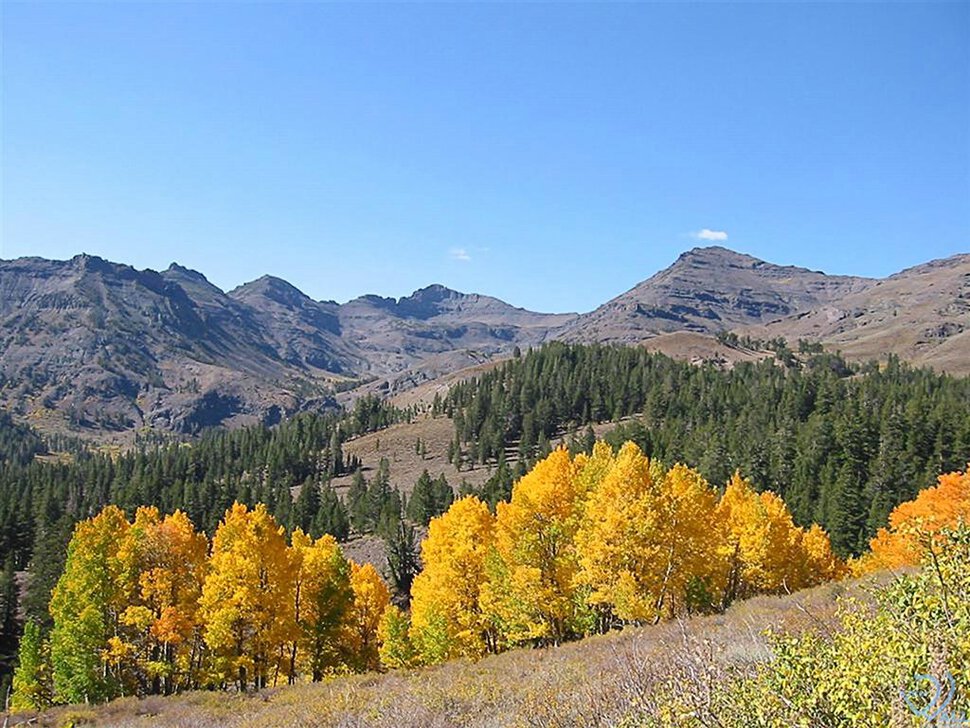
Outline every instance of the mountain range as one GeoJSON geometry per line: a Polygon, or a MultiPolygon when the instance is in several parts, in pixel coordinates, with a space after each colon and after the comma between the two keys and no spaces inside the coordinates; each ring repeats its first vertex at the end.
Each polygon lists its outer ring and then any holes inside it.
{"type": "Polygon", "coordinates": [[[313,300],[285,281],[268,275],[225,293],[203,275],[173,263],[166,271],[139,270],[84,254],[63,262],[32,257],[0,262],[0,406],[44,429],[107,434],[149,430],[194,433],[207,426],[276,421],[299,410],[327,408],[365,384],[367,391],[393,392],[551,340],[663,345],[690,334],[692,358],[698,358],[698,341],[726,330],[758,338],[808,339],[863,360],[891,354],[958,375],[970,374],[970,253],[935,261],[880,279],[831,275],[792,266],[778,266],[720,246],[685,251],[672,265],[587,314],[543,314],[520,309],[492,297],[432,285],[399,299],[365,295],[343,304],[313,300]]]}

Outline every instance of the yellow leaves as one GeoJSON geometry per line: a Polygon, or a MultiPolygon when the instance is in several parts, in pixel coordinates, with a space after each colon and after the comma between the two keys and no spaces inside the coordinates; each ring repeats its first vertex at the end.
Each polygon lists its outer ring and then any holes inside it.
{"type": "Polygon", "coordinates": [[[353,603],[347,619],[349,640],[359,668],[363,670],[377,670],[380,664],[378,650],[378,632],[382,617],[390,602],[389,590],[373,566],[368,563],[361,566],[351,561],[351,571],[350,582],[353,593],[353,603]]]}
{"type": "Polygon", "coordinates": [[[802,534],[801,549],[803,555],[802,574],[800,581],[800,586],[805,587],[843,578],[849,574],[846,565],[832,551],[829,537],[818,524],[814,524],[802,534]]]}
{"type": "Polygon", "coordinates": [[[487,622],[479,606],[479,590],[485,579],[485,561],[494,541],[494,520],[485,503],[473,497],[467,497],[454,502],[446,513],[431,521],[427,538],[422,542],[422,559],[425,567],[412,584],[412,639],[424,662],[433,662],[455,656],[479,656],[485,651],[487,622]]]}
{"type": "Polygon", "coordinates": [[[571,458],[564,448],[554,451],[514,485],[510,502],[497,504],[491,552],[488,514],[483,504],[466,499],[434,522],[423,546],[424,569],[413,585],[413,619],[410,637],[422,661],[429,662],[524,642],[559,641],[592,630],[594,609],[603,628],[613,621],[649,621],[693,611],[715,610],[739,595],[795,589],[843,575],[846,567],[833,555],[827,535],[817,525],[806,531],[796,527],[784,502],[773,493],[758,493],[736,473],[721,498],[698,472],[680,463],[667,470],[648,459],[635,444],[627,442],[616,455],[604,442],[595,444],[592,454],[571,458]]]}
{"type": "Polygon", "coordinates": [[[96,517],[79,523],[69,548],[68,564],[51,605],[55,623],[51,643],[58,699],[74,701],[111,696],[111,691],[146,693],[236,681],[241,690],[305,672],[316,681],[337,670],[377,668],[378,664],[378,631],[391,594],[372,565],[349,565],[332,535],[314,540],[298,529],[288,547],[283,530],[263,504],[251,510],[238,503],[228,510],[214,536],[210,555],[208,540],[181,510],[163,517],[156,508],[139,508],[130,524],[121,510],[110,505],[96,517]]]}
{"type": "Polygon", "coordinates": [[[488,579],[482,587],[481,602],[483,610],[495,624],[502,625],[505,636],[512,643],[544,638],[560,641],[575,632],[576,607],[574,579],[579,566],[573,539],[582,513],[577,476],[579,469],[565,449],[558,449],[538,464],[514,486],[510,502],[497,504],[494,563],[490,564],[488,579]]]}
{"type": "MultiPolygon", "coordinates": [[[[294,581],[294,568],[284,536],[284,529],[278,525],[262,503],[251,511],[237,502],[226,514],[213,539],[213,549],[200,603],[207,645],[224,664],[238,669],[242,655],[251,656],[253,677],[258,686],[263,685],[279,665],[276,647],[295,637],[296,627],[292,608],[294,581]]],[[[242,682],[249,678],[245,675],[237,677],[242,682]]],[[[224,673],[227,679],[238,676],[224,673]]]]}
{"type": "Polygon", "coordinates": [[[725,490],[717,509],[717,516],[726,533],[720,551],[725,560],[725,589],[727,600],[759,593],[775,593],[793,590],[843,576],[845,572],[843,563],[832,552],[828,537],[820,527],[813,525],[807,532],[795,525],[784,501],[772,492],[756,493],[748,482],[735,473],[725,490]]]}
{"type": "Polygon", "coordinates": [[[939,475],[937,486],[922,490],[915,499],[897,506],[890,515],[888,528],[880,529],[870,543],[871,553],[863,556],[853,566],[856,573],[863,573],[881,568],[896,568],[919,563],[928,542],[935,540],[941,529],[955,525],[961,521],[970,524],[970,465],[965,471],[939,475]]]}
{"type": "Polygon", "coordinates": [[[132,627],[141,632],[148,630],[152,625],[154,621],[154,615],[150,609],[141,605],[134,605],[127,608],[122,614],[120,620],[121,624],[132,627]]]}
{"type": "Polygon", "coordinates": [[[131,657],[135,651],[133,646],[125,642],[115,635],[108,639],[107,647],[104,652],[103,659],[108,663],[112,665],[118,665],[131,657]]]}
{"type": "Polygon", "coordinates": [[[590,601],[595,604],[612,606],[619,619],[630,621],[653,620],[687,606],[687,588],[692,578],[710,582],[716,549],[716,529],[712,529],[717,495],[696,472],[679,464],[665,473],[656,465],[651,463],[633,443],[627,443],[621,449],[612,467],[589,497],[584,522],[576,536],[582,570],[577,580],[591,588],[590,601]]]}

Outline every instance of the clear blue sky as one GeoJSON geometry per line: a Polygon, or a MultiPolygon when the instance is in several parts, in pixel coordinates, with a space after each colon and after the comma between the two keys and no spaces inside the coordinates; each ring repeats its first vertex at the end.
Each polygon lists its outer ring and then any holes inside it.
{"type": "Polygon", "coordinates": [[[537,310],[588,310],[672,262],[704,229],[728,235],[724,245],[773,261],[835,272],[882,276],[927,259],[970,250],[970,3],[758,4],[467,4],[159,3],[3,3],[2,256],[69,257],[82,251],[142,267],[164,268],[173,260],[201,271],[225,289],[269,272],[287,279],[315,298],[345,300],[369,291],[397,297],[432,282],[494,295],[537,310]]]}

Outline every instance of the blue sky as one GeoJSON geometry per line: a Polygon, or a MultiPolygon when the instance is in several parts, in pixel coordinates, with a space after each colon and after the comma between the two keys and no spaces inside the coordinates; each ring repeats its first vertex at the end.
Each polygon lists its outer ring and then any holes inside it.
{"type": "Polygon", "coordinates": [[[834,272],[881,276],[925,260],[970,250],[970,3],[367,4],[261,3],[65,4],[3,3],[2,256],[69,257],[82,251],[141,267],[164,268],[173,260],[201,271],[225,289],[267,273],[284,277],[315,298],[345,300],[368,291],[398,297],[431,282],[494,295],[539,311],[587,310],[634,285],[697,244],[719,243],[770,260],[834,272]]]}

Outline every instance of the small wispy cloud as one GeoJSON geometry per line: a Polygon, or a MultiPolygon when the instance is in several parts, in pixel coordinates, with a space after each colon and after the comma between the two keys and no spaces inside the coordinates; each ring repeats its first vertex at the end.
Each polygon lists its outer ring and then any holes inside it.
{"type": "Polygon", "coordinates": [[[449,251],[449,257],[453,260],[464,262],[469,262],[473,259],[466,248],[451,248],[449,251]]]}
{"type": "Polygon", "coordinates": [[[702,230],[692,233],[693,237],[699,240],[718,242],[722,242],[728,240],[728,233],[725,231],[721,231],[704,228],[702,230]]]}

